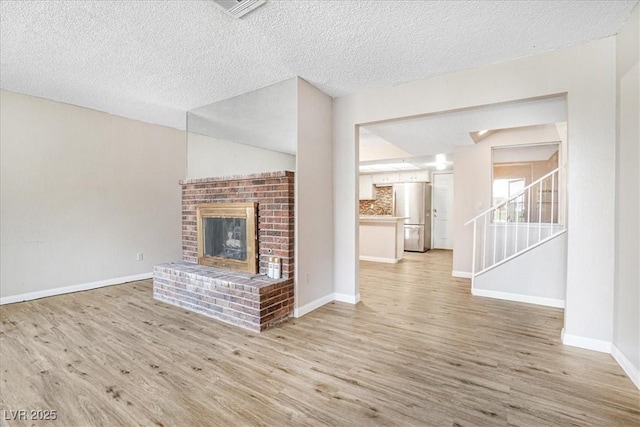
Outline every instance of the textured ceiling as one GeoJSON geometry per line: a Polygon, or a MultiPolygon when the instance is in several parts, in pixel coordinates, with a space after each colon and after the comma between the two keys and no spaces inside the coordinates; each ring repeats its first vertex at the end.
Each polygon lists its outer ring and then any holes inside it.
{"type": "Polygon", "coordinates": [[[629,15],[637,1],[350,1],[271,1],[239,21],[229,17],[210,1],[24,1],[1,1],[0,41],[0,86],[5,89],[92,108],[146,121],[184,128],[186,110],[245,93],[298,75],[334,97],[405,82],[583,43],[615,34],[629,15]]]}

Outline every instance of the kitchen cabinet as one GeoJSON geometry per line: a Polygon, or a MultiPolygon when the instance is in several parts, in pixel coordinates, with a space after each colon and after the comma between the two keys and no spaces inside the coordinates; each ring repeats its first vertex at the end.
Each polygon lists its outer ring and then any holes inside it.
{"type": "Polygon", "coordinates": [[[428,170],[418,170],[412,171],[393,172],[372,174],[372,183],[379,186],[390,185],[395,183],[412,182],[430,182],[430,174],[428,170]]]}
{"type": "Polygon", "coordinates": [[[376,189],[373,184],[371,175],[359,175],[359,200],[375,200],[376,196],[376,189]]]}
{"type": "Polygon", "coordinates": [[[400,172],[400,182],[430,182],[429,170],[417,170],[415,171],[406,171],[400,172]]]}
{"type": "Polygon", "coordinates": [[[394,183],[400,182],[400,174],[396,172],[396,173],[390,172],[392,173],[380,173],[372,175],[372,180],[373,184],[378,185],[383,185],[387,184],[390,185],[394,183]]]}

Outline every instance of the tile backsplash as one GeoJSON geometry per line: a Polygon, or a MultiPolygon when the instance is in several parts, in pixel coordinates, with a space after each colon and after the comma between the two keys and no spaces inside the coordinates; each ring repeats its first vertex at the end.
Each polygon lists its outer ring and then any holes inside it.
{"type": "Polygon", "coordinates": [[[389,186],[382,187],[377,187],[376,196],[376,200],[359,200],[359,215],[393,215],[392,202],[392,191],[393,187],[389,186]]]}

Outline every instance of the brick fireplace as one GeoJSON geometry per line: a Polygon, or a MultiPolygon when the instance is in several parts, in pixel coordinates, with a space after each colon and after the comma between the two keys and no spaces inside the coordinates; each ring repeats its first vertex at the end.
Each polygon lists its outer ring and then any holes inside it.
{"type": "Polygon", "coordinates": [[[159,265],[154,268],[154,298],[230,323],[256,331],[261,331],[288,318],[293,311],[294,299],[293,275],[294,271],[294,172],[282,171],[241,176],[219,177],[181,181],[182,191],[182,245],[183,261],[159,265]],[[218,204],[257,203],[257,259],[258,275],[249,273],[198,265],[198,206],[218,204]],[[266,277],[269,257],[279,257],[282,263],[282,279],[270,279],[266,277]]]}
{"type": "Polygon", "coordinates": [[[266,274],[269,257],[278,257],[282,259],[283,278],[294,277],[294,172],[284,171],[238,176],[200,179],[181,181],[182,189],[182,238],[183,260],[197,263],[197,205],[209,203],[258,202],[258,235],[259,273],[266,274]]]}

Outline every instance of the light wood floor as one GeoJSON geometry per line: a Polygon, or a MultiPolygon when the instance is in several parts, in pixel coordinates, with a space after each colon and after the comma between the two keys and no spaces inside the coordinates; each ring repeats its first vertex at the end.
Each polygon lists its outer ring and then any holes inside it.
{"type": "Polygon", "coordinates": [[[335,302],[259,335],[152,300],[150,280],[0,307],[0,424],[9,425],[47,425],[39,422],[19,423],[7,421],[5,410],[32,409],[57,410],[58,426],[115,425],[215,426],[254,425],[333,425],[356,426],[387,425],[436,426],[481,425],[640,425],[640,393],[609,355],[563,346],[559,339],[563,311],[470,296],[468,280],[451,279],[451,253],[433,250],[425,254],[410,254],[398,266],[361,262],[361,303],[356,306],[335,302]]]}

